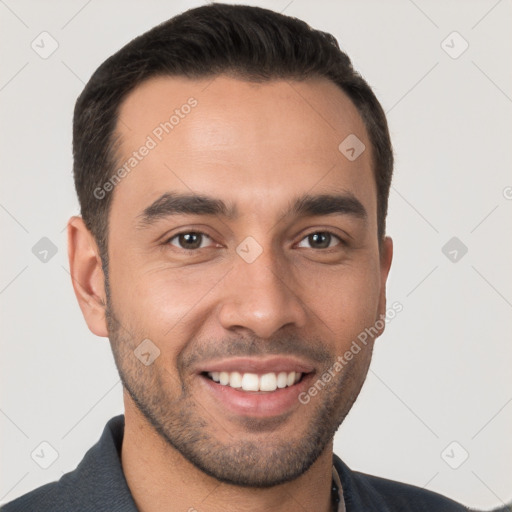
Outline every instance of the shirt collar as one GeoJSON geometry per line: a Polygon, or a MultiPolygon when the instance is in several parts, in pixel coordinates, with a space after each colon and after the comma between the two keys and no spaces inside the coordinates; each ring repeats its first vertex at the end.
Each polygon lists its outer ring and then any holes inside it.
{"type": "Polygon", "coordinates": [[[343,490],[338,472],[336,468],[333,463],[332,470],[332,486],[333,512],[346,512],[343,490]]]}

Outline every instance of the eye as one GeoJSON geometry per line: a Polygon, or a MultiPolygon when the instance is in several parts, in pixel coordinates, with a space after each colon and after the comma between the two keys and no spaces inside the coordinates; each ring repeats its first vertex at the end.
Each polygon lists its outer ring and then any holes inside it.
{"type": "Polygon", "coordinates": [[[204,233],[191,231],[189,232],[185,232],[179,233],[168,239],[166,243],[172,245],[181,249],[190,250],[194,250],[204,248],[203,242],[205,239],[212,240],[209,236],[204,233]],[[173,243],[174,240],[176,240],[177,244],[173,243]]]}
{"type": "Polygon", "coordinates": [[[345,242],[339,237],[333,233],[326,231],[317,232],[311,233],[302,239],[298,246],[303,248],[303,242],[307,241],[313,249],[325,249],[333,247],[330,243],[336,240],[342,245],[345,245],[345,242]]]}

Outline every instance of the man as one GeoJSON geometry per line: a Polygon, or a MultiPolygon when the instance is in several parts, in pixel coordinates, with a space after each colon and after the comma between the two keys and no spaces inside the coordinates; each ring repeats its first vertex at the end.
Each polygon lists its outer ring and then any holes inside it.
{"type": "Polygon", "coordinates": [[[88,452],[76,470],[4,506],[5,512],[24,511],[315,511],[455,511],[467,509],[449,499],[423,489],[351,471],[333,452],[333,437],[357,397],[367,373],[375,339],[383,332],[387,311],[386,282],[392,259],[392,240],[384,234],[393,159],[385,115],[370,88],[356,72],[331,35],[313,30],[301,21],[260,8],[214,4],[187,11],[132,41],[98,68],[76,103],[74,123],[74,173],[82,217],[71,217],[68,226],[70,270],[74,289],[90,331],[109,338],[124,388],[125,415],[110,419],[98,444],[88,452]]]}

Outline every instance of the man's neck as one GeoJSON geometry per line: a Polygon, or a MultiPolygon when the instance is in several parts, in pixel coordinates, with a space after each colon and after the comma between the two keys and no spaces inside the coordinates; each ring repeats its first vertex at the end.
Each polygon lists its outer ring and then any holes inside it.
{"type": "Polygon", "coordinates": [[[322,454],[306,473],[293,481],[267,489],[241,487],[223,483],[207,475],[194,466],[172,447],[150,426],[142,415],[130,407],[126,407],[125,416],[125,428],[121,454],[123,472],[139,512],[158,512],[162,510],[200,512],[233,512],[242,510],[251,511],[271,510],[277,512],[295,512],[299,510],[331,511],[332,453],[332,444],[328,445],[322,454]]]}

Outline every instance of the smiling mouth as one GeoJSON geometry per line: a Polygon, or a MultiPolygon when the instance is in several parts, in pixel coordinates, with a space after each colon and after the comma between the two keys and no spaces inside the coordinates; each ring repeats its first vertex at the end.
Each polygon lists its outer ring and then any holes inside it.
{"type": "Polygon", "coordinates": [[[293,371],[289,372],[272,372],[261,374],[246,372],[240,372],[215,371],[211,372],[203,372],[202,375],[218,384],[245,392],[272,392],[292,386],[300,382],[303,378],[307,374],[293,371]]]}

